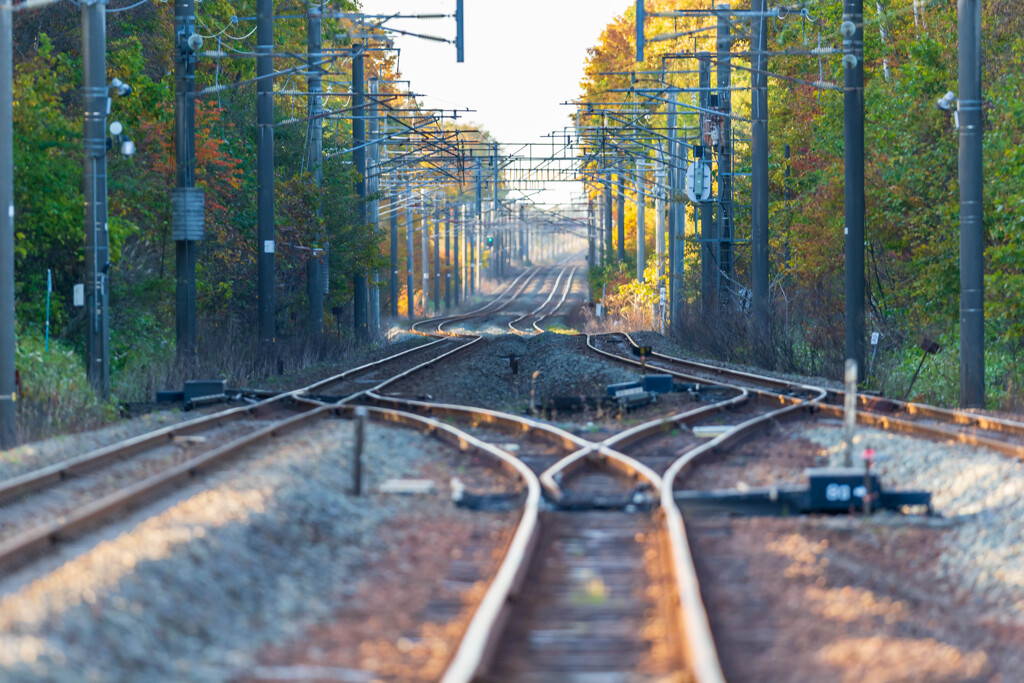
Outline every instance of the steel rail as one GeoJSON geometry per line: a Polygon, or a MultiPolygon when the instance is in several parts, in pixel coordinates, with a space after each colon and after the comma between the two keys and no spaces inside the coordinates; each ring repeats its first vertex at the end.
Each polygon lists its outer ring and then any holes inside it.
{"type": "Polygon", "coordinates": [[[564,274],[568,267],[567,265],[559,272],[554,285],[545,301],[532,311],[523,314],[508,323],[508,327],[510,331],[518,335],[524,335],[528,332],[516,328],[515,324],[536,315],[549,304],[558,290],[559,285],[564,274]]]}
{"type": "MultiPolygon", "coordinates": [[[[488,315],[500,312],[513,303],[540,271],[540,267],[537,267],[519,286],[509,299],[496,308],[486,311],[488,315]]],[[[453,322],[459,322],[477,317],[482,317],[479,315],[463,315],[448,319],[439,323],[436,329],[437,334],[444,334],[450,336],[473,336],[452,332],[448,332],[443,329],[445,326],[453,322]]]]}
{"type": "MultiPolygon", "coordinates": [[[[1024,443],[1015,443],[980,434],[967,433],[957,426],[1024,438],[1024,423],[1000,418],[991,417],[965,411],[949,409],[891,399],[880,399],[870,396],[858,395],[857,420],[862,423],[885,430],[941,440],[949,439],[968,445],[989,448],[1009,457],[1024,460],[1024,443]],[[880,409],[884,406],[892,406],[895,412],[905,413],[909,418],[893,416],[880,409]],[[928,424],[922,421],[930,419],[944,424],[938,425],[928,424]]],[[[675,357],[655,352],[653,356],[676,364],[697,368],[701,371],[757,384],[774,386],[791,391],[794,387],[807,388],[813,385],[802,385],[786,380],[675,357]]],[[[846,393],[838,390],[819,388],[827,392],[826,399],[817,405],[817,409],[830,416],[841,418],[844,411],[842,405],[846,393]]],[[[634,346],[638,346],[629,333],[617,333],[622,335],[634,346]]],[[[672,370],[660,368],[671,374],[672,370]]]]}
{"type": "Polygon", "coordinates": [[[449,322],[467,319],[486,313],[493,313],[508,305],[511,301],[507,302],[497,309],[489,310],[503,299],[507,294],[511,293],[522,278],[527,278],[519,290],[514,293],[512,299],[518,296],[519,292],[536,274],[540,267],[534,267],[521,273],[496,296],[482,306],[465,313],[433,318],[427,318],[414,322],[410,327],[410,332],[426,336],[436,336],[440,335],[459,336],[447,334],[440,328],[449,322]],[[433,332],[427,332],[417,329],[422,325],[437,324],[437,329],[433,332]]]}
{"type": "MultiPolygon", "coordinates": [[[[700,591],[700,586],[681,511],[675,503],[673,492],[675,478],[682,469],[701,455],[713,452],[769,425],[774,421],[802,410],[812,410],[827,397],[827,390],[801,384],[792,384],[787,388],[814,391],[814,397],[807,399],[753,390],[759,397],[778,400],[783,406],[770,412],[745,421],[705,444],[690,449],[670,466],[662,476],[662,485],[660,491],[660,506],[664,514],[674,575],[678,589],[677,597],[681,632],[685,634],[684,646],[696,680],[700,683],[724,683],[724,677],[707,614],[700,591]]],[[[720,407],[716,404],[694,411],[645,423],[609,439],[618,448],[651,435],[664,428],[665,420],[695,420],[720,407]]],[[[593,335],[587,335],[587,346],[599,354],[631,365],[642,366],[641,362],[598,349],[593,343],[593,335]]],[[[715,381],[716,385],[738,390],[741,394],[723,403],[738,405],[750,398],[751,390],[741,386],[715,381]]],[[[667,369],[669,374],[691,380],[706,380],[667,369]]],[[[542,487],[547,482],[542,475],[542,487]]]]}
{"type": "Polygon", "coordinates": [[[538,325],[549,317],[554,316],[561,308],[564,304],[571,290],[573,279],[576,269],[574,267],[570,274],[561,298],[555,308],[551,311],[542,315],[532,324],[537,333],[543,333],[545,330],[538,325]]]}
{"type": "MultiPolygon", "coordinates": [[[[229,422],[248,417],[258,418],[260,413],[278,407],[293,405],[305,405],[306,411],[323,403],[308,401],[308,394],[327,386],[380,367],[395,360],[445,342],[445,337],[436,340],[345,371],[302,388],[274,395],[252,405],[233,408],[163,428],[121,441],[89,452],[77,457],[34,470],[0,482],[0,503],[93,471],[118,460],[173,442],[175,438],[215,428],[229,422]]],[[[494,305],[492,300],[481,309],[494,305]]],[[[429,362],[416,367],[426,367],[429,362]]]]}

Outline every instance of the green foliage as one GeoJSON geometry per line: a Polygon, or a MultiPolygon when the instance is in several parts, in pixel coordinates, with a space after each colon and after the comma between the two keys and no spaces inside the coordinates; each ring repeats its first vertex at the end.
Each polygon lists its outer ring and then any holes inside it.
{"type": "Polygon", "coordinates": [[[31,439],[70,429],[97,425],[117,414],[115,405],[102,403],[93,391],[87,380],[81,358],[73,349],[59,342],[51,341],[50,351],[46,351],[44,339],[36,333],[24,333],[18,336],[16,360],[20,378],[20,395],[17,409],[22,438],[31,439]]]}

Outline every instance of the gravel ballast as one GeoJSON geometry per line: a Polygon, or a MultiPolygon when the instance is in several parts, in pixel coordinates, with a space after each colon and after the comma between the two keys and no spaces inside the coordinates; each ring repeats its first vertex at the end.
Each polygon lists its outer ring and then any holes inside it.
{"type": "MultiPolygon", "coordinates": [[[[875,467],[885,486],[931,491],[934,510],[956,524],[944,534],[938,569],[938,576],[953,582],[962,598],[981,603],[996,621],[1024,626],[1024,517],[1024,464],[989,450],[957,443],[938,443],[866,428],[858,428],[855,444],[855,454],[866,448],[874,449],[879,462],[875,467]]],[[[839,427],[819,426],[805,430],[803,437],[825,448],[832,464],[842,463],[842,431],[839,427]]]]}
{"type": "MultiPolygon", "coordinates": [[[[399,519],[405,531],[415,534],[418,524],[450,525],[456,541],[429,545],[424,552],[452,553],[468,543],[483,550],[484,561],[501,554],[519,513],[481,513],[456,509],[449,499],[448,478],[463,468],[476,468],[482,461],[412,431],[368,425],[363,497],[348,496],[351,476],[352,425],[332,420],[262,445],[233,467],[211,475],[174,497],[75,544],[4,580],[0,587],[0,664],[6,680],[108,681],[233,680],[255,669],[268,646],[300,640],[309,627],[330,621],[340,609],[364,609],[365,583],[387,580],[389,557],[402,557],[403,548],[388,548],[384,531],[399,519]],[[398,477],[426,477],[435,481],[434,492],[414,497],[376,492],[382,481],[398,477]]],[[[432,652],[441,659],[454,647],[459,634],[445,632],[432,652]]],[[[390,613],[379,618],[381,634],[407,606],[393,602],[390,613]]],[[[425,571],[417,577],[427,588],[444,578],[425,571]]],[[[423,565],[446,569],[446,555],[423,565]]],[[[368,663],[357,659],[344,664],[356,670],[368,663]]],[[[511,482],[503,472],[486,468],[496,478],[511,482]]]]}

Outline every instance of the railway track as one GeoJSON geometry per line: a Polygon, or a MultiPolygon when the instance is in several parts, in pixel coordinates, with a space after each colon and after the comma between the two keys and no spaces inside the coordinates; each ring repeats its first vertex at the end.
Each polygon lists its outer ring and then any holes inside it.
{"type": "MultiPolygon", "coordinates": [[[[1024,423],[981,415],[972,412],[942,408],[898,400],[857,394],[858,422],[887,431],[898,432],[918,437],[956,441],[969,445],[988,448],[1013,458],[1024,459],[1024,423]]],[[[826,392],[817,408],[825,416],[840,418],[843,414],[844,392],[820,387],[811,387],[783,379],[704,363],[654,352],[647,364],[649,368],[656,369],[689,381],[724,383],[737,387],[748,387],[764,393],[785,396],[809,389],[826,392]]],[[[624,363],[640,364],[626,355],[600,349],[598,340],[594,340],[593,350],[624,363]]],[[[616,333],[607,337],[620,339],[629,347],[636,348],[638,343],[627,333],[616,333]]]]}
{"type": "Polygon", "coordinates": [[[538,306],[530,312],[521,315],[508,323],[508,328],[512,333],[521,335],[544,332],[539,325],[542,321],[556,313],[564,303],[571,289],[573,279],[576,269],[567,266],[560,271],[548,297],[538,306]],[[557,294],[559,290],[559,286],[567,271],[569,271],[562,293],[561,297],[550,310],[544,311],[550,307],[552,300],[557,294]],[[533,330],[522,330],[516,327],[517,324],[532,319],[533,330]]]}
{"type": "MultiPolygon", "coordinates": [[[[346,371],[297,390],[276,395],[252,405],[225,410],[142,435],[0,482],[0,568],[20,566],[58,543],[181,486],[240,455],[258,443],[305,427],[320,419],[351,416],[351,404],[368,390],[405,376],[467,347],[476,340],[444,337],[346,371]]],[[[472,312],[452,317],[462,319],[499,310],[510,304],[538,270],[534,269],[520,275],[494,299],[472,312]]],[[[437,427],[402,416],[412,426],[437,433],[437,427]]],[[[370,419],[389,421],[386,409],[375,408],[370,419]]]]}

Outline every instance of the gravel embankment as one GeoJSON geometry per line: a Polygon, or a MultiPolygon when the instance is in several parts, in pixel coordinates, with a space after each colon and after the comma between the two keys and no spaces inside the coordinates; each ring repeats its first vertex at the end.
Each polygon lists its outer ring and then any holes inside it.
{"type": "Polygon", "coordinates": [[[368,426],[363,498],[350,497],[352,428],[349,422],[325,421],[306,431],[265,443],[234,465],[104,531],[81,540],[0,583],[0,666],[7,681],[104,681],[231,680],[250,675],[261,677],[263,658],[275,647],[287,650],[306,640],[307,629],[358,615],[363,641],[394,643],[397,631],[420,633],[413,648],[399,642],[389,660],[369,656],[363,647],[350,648],[332,665],[353,671],[363,680],[376,680],[379,671],[439,669],[456,644],[477,584],[441,585],[462,554],[481,582],[490,574],[518,518],[518,512],[486,513],[456,509],[449,499],[448,478],[462,467],[475,471],[471,482],[490,477],[514,485],[502,471],[479,468],[480,461],[412,431],[368,426]],[[434,480],[436,492],[414,497],[380,493],[377,488],[387,478],[413,476],[434,480]],[[422,593],[437,592],[440,585],[462,609],[448,609],[439,620],[427,612],[422,593]],[[397,579],[417,584],[421,599],[380,603],[397,579]],[[422,538],[418,547],[402,538],[422,538]]]}
{"type": "Polygon", "coordinates": [[[537,401],[550,396],[604,396],[608,384],[633,380],[637,373],[633,370],[608,360],[601,359],[587,349],[585,337],[545,333],[527,337],[511,335],[483,339],[466,352],[440,362],[428,370],[387,388],[390,393],[408,397],[430,396],[434,400],[520,412],[528,407],[532,390],[537,401]],[[518,374],[512,374],[508,359],[512,354],[519,360],[518,374]]]}
{"type": "MultiPolygon", "coordinates": [[[[229,408],[228,403],[186,412],[173,408],[157,410],[129,419],[122,420],[101,429],[78,433],[55,436],[45,440],[24,444],[9,450],[0,450],[0,480],[6,479],[87,453],[123,440],[229,408]]],[[[264,385],[282,392],[303,387],[321,379],[335,375],[350,367],[354,367],[430,342],[428,337],[396,331],[388,342],[364,352],[353,354],[345,366],[321,364],[267,379],[264,385]]]]}
{"type": "MultiPolygon", "coordinates": [[[[873,448],[880,459],[876,467],[884,485],[932,491],[935,511],[956,523],[945,535],[937,571],[940,578],[951,580],[957,586],[958,597],[980,603],[994,621],[1024,625],[1024,517],[1024,464],[988,450],[955,443],[936,443],[859,427],[856,449],[873,448]]],[[[842,430],[838,427],[816,427],[806,430],[804,437],[825,448],[833,464],[842,462],[842,430]]]]}
{"type": "Polygon", "coordinates": [[[114,424],[98,430],[54,437],[46,440],[26,444],[0,452],[0,481],[58,462],[69,459],[129,438],[185,421],[195,419],[209,412],[223,408],[209,408],[201,411],[183,412],[179,410],[158,411],[114,424]]]}
{"type": "MultiPolygon", "coordinates": [[[[865,520],[859,516],[772,518],[695,517],[687,521],[704,595],[729,681],[1017,681],[1024,670],[1024,531],[1019,522],[1024,510],[1024,465],[994,453],[954,443],[935,443],[860,427],[856,449],[873,448],[882,459],[876,467],[885,487],[930,490],[938,517],[905,517],[884,512],[865,520]]],[[[722,457],[700,466],[682,485],[695,488],[796,483],[804,466],[841,464],[842,428],[836,423],[805,419],[775,427],[767,436],[746,442],[722,457]]]]}

